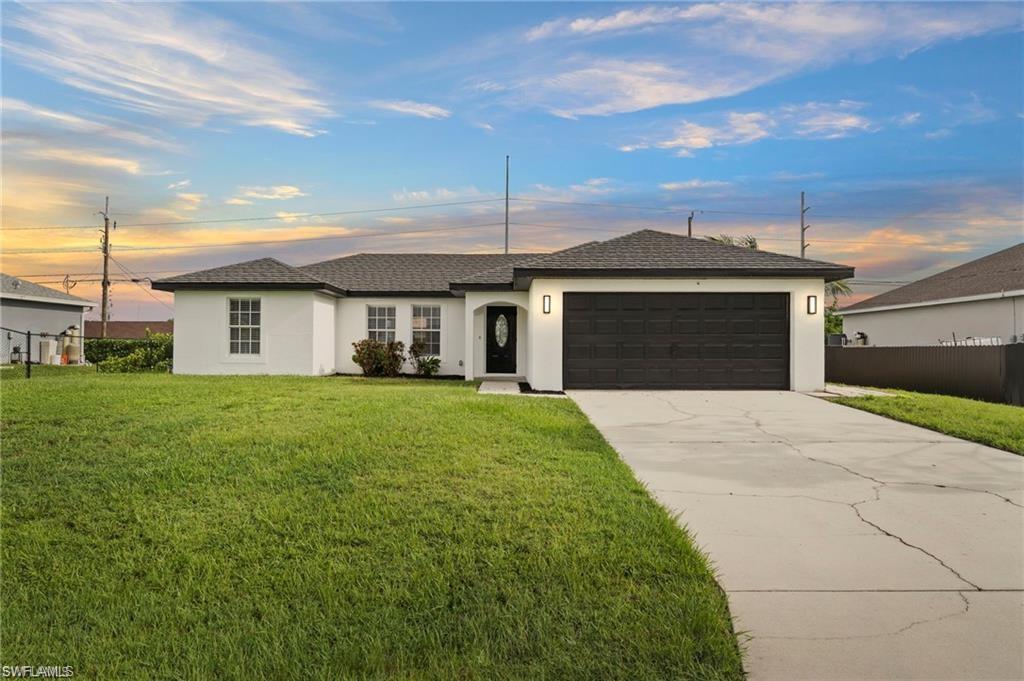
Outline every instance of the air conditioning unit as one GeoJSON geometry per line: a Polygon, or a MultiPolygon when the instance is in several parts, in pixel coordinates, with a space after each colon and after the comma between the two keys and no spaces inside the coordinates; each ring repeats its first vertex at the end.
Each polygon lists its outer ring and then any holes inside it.
{"type": "Polygon", "coordinates": [[[51,356],[58,353],[58,344],[56,339],[40,339],[38,347],[39,351],[37,363],[44,364],[51,364],[51,356]]]}

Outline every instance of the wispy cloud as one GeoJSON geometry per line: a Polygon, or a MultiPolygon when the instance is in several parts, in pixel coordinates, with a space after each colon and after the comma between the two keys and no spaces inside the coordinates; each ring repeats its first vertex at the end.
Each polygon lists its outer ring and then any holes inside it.
{"type": "Polygon", "coordinates": [[[832,139],[842,137],[856,131],[869,131],[873,127],[871,121],[856,112],[864,107],[863,103],[846,100],[835,103],[811,102],[805,104],[783,107],[780,111],[780,117],[794,125],[793,133],[798,136],[822,139],[832,139]]]}
{"type": "Polygon", "coordinates": [[[288,185],[275,185],[273,186],[247,186],[239,187],[237,196],[227,201],[230,205],[244,205],[250,203],[254,200],[287,200],[307,196],[299,187],[288,185]]]}
{"type": "Polygon", "coordinates": [[[88,119],[74,114],[55,110],[29,103],[23,100],[11,98],[3,98],[0,103],[5,119],[5,127],[9,130],[15,123],[29,122],[51,126],[93,136],[100,136],[144,147],[150,147],[172,152],[176,152],[181,150],[177,144],[157,134],[142,131],[123,121],[112,121],[106,122],[88,119]]]}
{"type": "Polygon", "coordinates": [[[848,59],[864,60],[892,54],[904,55],[943,41],[975,36],[1021,24],[1016,7],[1002,4],[819,3],[719,4],[706,3],[684,6],[648,5],[609,13],[555,18],[526,30],[522,37],[536,51],[557,43],[563,52],[566,39],[586,44],[640,32],[652,34],[642,57],[613,60],[574,50],[571,57],[555,56],[543,75],[523,79],[517,84],[525,100],[564,117],[617,114],[670,104],[683,104],[734,95],[802,71],[821,69],[848,59]]]}
{"type": "Polygon", "coordinates": [[[179,202],[177,208],[181,210],[192,211],[198,209],[205,199],[207,195],[200,193],[177,193],[176,196],[179,202]]]}
{"type": "Polygon", "coordinates": [[[637,111],[670,104],[692,103],[737,94],[758,84],[741,71],[709,80],[698,72],[679,64],[654,60],[635,61],[619,59],[600,58],[555,74],[525,80],[522,85],[526,99],[535,101],[555,115],[565,118],[576,118],[580,116],[603,116],[637,111]]]}
{"type": "Polygon", "coordinates": [[[621,151],[628,152],[651,148],[674,150],[677,156],[690,157],[695,151],[715,147],[749,144],[770,137],[792,138],[835,139],[859,132],[870,132],[878,129],[877,125],[859,112],[866,106],[860,102],[842,100],[838,102],[811,102],[784,106],[764,112],[729,112],[702,117],[700,121],[685,120],[678,123],[669,134],[645,140],[636,141],[618,146],[621,151]]]}
{"type": "Polygon", "coordinates": [[[121,171],[130,174],[140,174],[141,166],[138,161],[106,154],[101,152],[77,149],[45,147],[27,150],[22,153],[26,157],[41,160],[54,161],[68,164],[88,166],[101,169],[121,171]]]}
{"type": "Polygon", "coordinates": [[[306,215],[305,213],[297,212],[290,212],[280,211],[274,214],[277,218],[287,223],[295,222],[306,215]]]}
{"type": "Polygon", "coordinates": [[[26,4],[6,13],[5,24],[26,34],[28,39],[5,36],[5,52],[12,58],[67,85],[98,96],[124,108],[189,125],[202,125],[211,119],[275,129],[291,134],[311,137],[319,133],[316,122],[333,114],[329,106],[314,93],[314,85],[270,54],[254,49],[252,37],[198,8],[172,4],[101,3],[97,4],[26,4]]]}
{"type": "Polygon", "coordinates": [[[191,180],[185,179],[180,181],[174,182],[167,185],[167,189],[172,190],[183,189],[189,187],[191,184],[191,180]]]}
{"type": "Polygon", "coordinates": [[[477,198],[482,196],[480,190],[473,186],[456,189],[442,187],[430,190],[409,190],[405,188],[392,193],[392,197],[395,201],[404,203],[413,202],[425,202],[452,201],[460,199],[477,198]]]}
{"type": "Polygon", "coordinates": [[[692,179],[684,181],[667,182],[659,184],[660,188],[667,191],[681,191],[705,189],[714,189],[728,187],[733,183],[725,181],[692,179]]]}
{"type": "Polygon", "coordinates": [[[436,105],[408,100],[379,100],[370,102],[370,107],[418,117],[430,119],[443,119],[451,116],[453,112],[436,105]]]}

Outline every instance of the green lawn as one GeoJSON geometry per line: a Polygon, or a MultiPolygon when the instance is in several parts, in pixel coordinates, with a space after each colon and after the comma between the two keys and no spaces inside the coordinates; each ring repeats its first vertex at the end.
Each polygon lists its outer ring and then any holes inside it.
{"type": "MultiPolygon", "coordinates": [[[[33,364],[31,368],[31,379],[56,377],[63,378],[79,374],[97,373],[96,367],[91,365],[39,365],[33,364]]],[[[3,365],[0,369],[0,381],[5,381],[9,379],[26,379],[26,371],[24,363],[16,365],[3,365]]]]}
{"type": "Polygon", "coordinates": [[[894,397],[865,396],[836,398],[839,403],[964,439],[1024,455],[1024,407],[991,403],[956,397],[886,389],[898,395],[894,397]]]}
{"type": "Polygon", "coordinates": [[[398,380],[374,382],[348,378],[192,377],[79,373],[28,381],[2,381],[3,463],[0,664],[72,664],[78,677],[520,679],[741,679],[740,655],[723,596],[701,554],[569,400],[479,395],[463,382],[398,380]]]}

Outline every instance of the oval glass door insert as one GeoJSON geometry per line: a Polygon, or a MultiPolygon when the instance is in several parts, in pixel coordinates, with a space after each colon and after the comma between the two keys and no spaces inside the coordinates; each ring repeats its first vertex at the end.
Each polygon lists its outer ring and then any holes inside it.
{"type": "Polygon", "coordinates": [[[499,348],[504,348],[508,340],[508,322],[504,314],[500,314],[495,321],[495,339],[499,348]]]}

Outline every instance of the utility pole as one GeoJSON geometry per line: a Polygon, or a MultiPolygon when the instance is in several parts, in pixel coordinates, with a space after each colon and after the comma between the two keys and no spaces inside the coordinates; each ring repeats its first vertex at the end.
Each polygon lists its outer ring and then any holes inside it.
{"type": "Polygon", "coordinates": [[[507,255],[509,251],[509,155],[506,155],[505,182],[505,232],[504,253],[507,255]]]}
{"type": "MultiPolygon", "coordinates": [[[[109,313],[109,289],[110,285],[109,274],[110,236],[109,201],[109,195],[105,200],[105,207],[101,214],[104,219],[103,237],[101,242],[103,257],[103,271],[101,287],[102,288],[101,309],[101,337],[106,339],[107,333],[107,324],[109,313]]],[[[114,227],[116,230],[116,222],[114,227]]]]}
{"type": "Polygon", "coordinates": [[[805,235],[811,225],[805,223],[805,213],[810,210],[810,206],[805,206],[805,193],[801,190],[800,199],[800,239],[801,243],[800,250],[800,257],[805,259],[805,253],[808,246],[805,235]]]}
{"type": "Polygon", "coordinates": [[[692,228],[695,211],[691,211],[688,217],[688,229],[687,236],[692,238],[692,228]]]}

